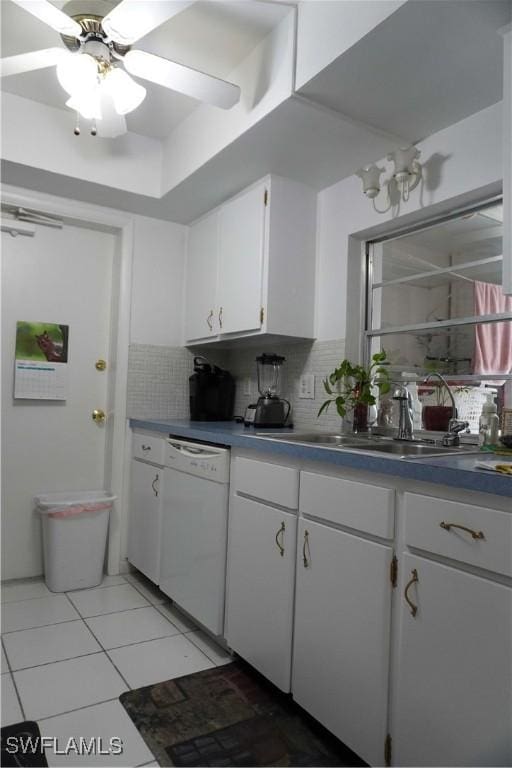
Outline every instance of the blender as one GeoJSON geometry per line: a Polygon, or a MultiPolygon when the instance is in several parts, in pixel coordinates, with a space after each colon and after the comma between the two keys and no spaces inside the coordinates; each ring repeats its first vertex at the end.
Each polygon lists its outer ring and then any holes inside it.
{"type": "Polygon", "coordinates": [[[289,416],[291,407],[288,401],[278,396],[280,371],[280,367],[285,360],[283,356],[272,354],[262,354],[256,358],[258,389],[260,396],[256,404],[248,407],[245,419],[245,424],[253,424],[257,427],[284,427],[289,416]]]}

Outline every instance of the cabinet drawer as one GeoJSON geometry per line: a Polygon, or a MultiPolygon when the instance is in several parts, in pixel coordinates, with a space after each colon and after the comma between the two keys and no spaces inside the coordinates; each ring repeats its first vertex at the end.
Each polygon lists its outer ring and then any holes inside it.
{"type": "Polygon", "coordinates": [[[299,471],[295,469],[265,462],[237,457],[234,461],[233,473],[234,481],[234,490],[289,509],[297,509],[299,492],[299,471]]]}
{"type": "Polygon", "coordinates": [[[394,490],[335,477],[306,472],[301,472],[300,509],[301,513],[315,516],[324,520],[342,525],[387,539],[394,538],[394,490]]]}
{"type": "Polygon", "coordinates": [[[163,437],[159,437],[142,433],[133,433],[132,452],[133,457],[157,464],[164,465],[165,441],[163,437]]]}
{"type": "Polygon", "coordinates": [[[417,494],[405,493],[406,516],[405,533],[407,545],[502,574],[512,575],[512,552],[510,544],[512,537],[512,514],[492,509],[417,494]],[[479,538],[473,538],[472,531],[479,538]]]}

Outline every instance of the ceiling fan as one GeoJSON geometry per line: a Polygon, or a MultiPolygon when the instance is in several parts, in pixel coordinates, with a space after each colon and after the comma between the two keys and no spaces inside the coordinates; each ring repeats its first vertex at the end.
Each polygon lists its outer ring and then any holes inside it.
{"type": "MultiPolygon", "coordinates": [[[[60,33],[67,49],[55,47],[7,57],[0,60],[0,73],[2,77],[55,66],[58,81],[70,97],[65,104],[77,112],[76,135],[80,134],[79,117],[91,120],[91,134],[112,138],[127,132],[125,115],[137,108],[146,96],[146,89],[129,75],[143,79],[224,109],[229,109],[240,100],[240,88],[236,85],[165,58],[140,50],[132,50],[132,44],[192,4],[192,0],[122,0],[104,15],[86,12],[69,15],[60,10],[47,0],[11,0],[17,5],[60,33]]],[[[95,11],[102,5],[96,0],[95,11]]],[[[67,5],[76,7],[76,2],[67,5]]]]}

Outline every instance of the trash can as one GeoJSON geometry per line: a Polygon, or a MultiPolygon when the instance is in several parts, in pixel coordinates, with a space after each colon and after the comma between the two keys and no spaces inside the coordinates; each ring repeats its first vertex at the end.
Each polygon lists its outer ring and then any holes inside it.
{"type": "Polygon", "coordinates": [[[97,586],[102,582],[110,510],[116,497],[105,491],[75,492],[47,494],[35,496],[35,503],[42,520],[45,580],[49,589],[54,592],[60,592],[97,586]]]}

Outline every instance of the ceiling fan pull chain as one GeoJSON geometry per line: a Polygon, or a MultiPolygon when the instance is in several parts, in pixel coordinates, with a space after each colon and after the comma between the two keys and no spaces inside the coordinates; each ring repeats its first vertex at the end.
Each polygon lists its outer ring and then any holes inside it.
{"type": "Polygon", "coordinates": [[[76,115],[76,121],[74,131],[74,135],[79,136],[80,134],[80,114],[77,110],[76,115]]]}

